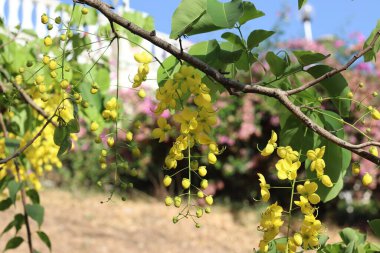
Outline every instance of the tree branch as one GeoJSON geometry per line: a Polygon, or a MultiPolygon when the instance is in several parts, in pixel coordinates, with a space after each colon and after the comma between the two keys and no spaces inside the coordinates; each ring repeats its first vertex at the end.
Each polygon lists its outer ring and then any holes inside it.
{"type": "Polygon", "coordinates": [[[375,43],[378,39],[380,35],[380,31],[378,31],[375,35],[369,46],[365,48],[353,56],[346,64],[341,67],[337,69],[332,70],[328,72],[316,79],[297,88],[290,90],[287,91],[287,95],[293,95],[300,92],[305,90],[315,85],[321,81],[327,79],[332,76],[348,69],[355,61],[361,57],[366,53],[373,49],[375,43]]]}
{"type": "Polygon", "coordinates": [[[351,151],[368,160],[380,166],[380,158],[374,156],[361,148],[373,145],[380,147],[380,142],[369,142],[357,145],[348,142],[337,137],[315,123],[301,111],[299,107],[294,104],[289,100],[289,96],[300,92],[299,88],[306,89],[316,84],[321,81],[331,77],[345,70],[360,57],[370,50],[380,35],[379,30],[368,48],[361,51],[356,55],[346,64],[341,68],[329,72],[315,80],[300,87],[289,91],[284,91],[280,89],[265,87],[255,84],[244,84],[234,80],[224,77],[220,72],[199,59],[188,54],[178,49],[166,41],[156,36],[151,36],[150,32],[145,30],[120,16],[113,12],[106,4],[99,0],[81,0],[80,2],[88,5],[98,10],[109,20],[118,24],[134,34],[141,37],[171,54],[177,58],[186,62],[198,69],[221,84],[228,90],[240,91],[246,93],[255,93],[275,98],[281,103],[308,127],[315,132],[323,137],[344,148],[351,151]]]}

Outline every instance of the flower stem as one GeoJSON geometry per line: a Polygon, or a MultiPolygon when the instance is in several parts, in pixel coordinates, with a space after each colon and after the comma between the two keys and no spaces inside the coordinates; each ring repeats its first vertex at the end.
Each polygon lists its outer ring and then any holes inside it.
{"type": "MultiPolygon", "coordinates": [[[[296,179],[295,178],[292,182],[292,190],[291,194],[290,203],[288,214],[288,219],[287,236],[287,240],[289,240],[289,236],[291,223],[291,217],[292,219],[291,213],[292,215],[293,202],[294,192],[296,179]]],[[[288,253],[288,249],[287,247],[287,251],[288,253]]]]}

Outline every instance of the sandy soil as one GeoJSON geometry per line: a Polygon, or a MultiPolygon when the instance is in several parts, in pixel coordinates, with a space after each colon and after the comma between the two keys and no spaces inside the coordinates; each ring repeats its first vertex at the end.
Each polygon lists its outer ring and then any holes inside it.
{"type": "MultiPolygon", "coordinates": [[[[157,253],[198,252],[206,253],[211,252],[215,253],[232,252],[253,252],[253,247],[257,246],[259,240],[262,235],[257,230],[258,213],[253,211],[243,211],[233,214],[228,210],[222,207],[215,207],[212,214],[203,216],[201,220],[202,228],[196,229],[193,222],[189,220],[183,220],[176,225],[171,222],[173,216],[179,211],[173,207],[165,207],[163,203],[146,197],[138,201],[122,201],[115,196],[110,203],[100,204],[100,201],[107,199],[107,195],[87,192],[74,193],[57,189],[49,189],[41,193],[42,204],[45,208],[45,219],[42,229],[49,235],[52,242],[53,252],[58,253],[92,253],[125,252],[132,253],[153,252],[157,253]]],[[[0,228],[2,230],[21,206],[1,213],[0,228]]],[[[49,252],[34,233],[34,241],[35,247],[42,252],[49,252]]],[[[10,235],[3,236],[0,240],[0,249],[3,249],[10,235]]],[[[28,252],[25,241],[20,248],[11,252],[28,252]]],[[[337,229],[329,229],[334,240],[337,240],[337,229]]],[[[33,220],[33,232],[38,228],[33,220]]]]}

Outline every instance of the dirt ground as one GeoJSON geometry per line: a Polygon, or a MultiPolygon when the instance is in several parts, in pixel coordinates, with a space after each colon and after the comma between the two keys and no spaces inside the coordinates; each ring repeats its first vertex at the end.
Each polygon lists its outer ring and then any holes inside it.
{"type": "MultiPolygon", "coordinates": [[[[107,199],[107,195],[98,193],[86,192],[75,193],[59,189],[49,189],[41,192],[41,200],[45,210],[45,219],[41,229],[51,237],[53,253],[106,253],[110,252],[127,253],[151,253],[206,252],[220,253],[229,252],[253,252],[253,247],[257,246],[262,235],[257,230],[258,212],[250,211],[244,211],[232,214],[228,209],[221,207],[214,207],[211,215],[204,215],[201,219],[202,228],[196,229],[192,220],[183,220],[176,225],[171,222],[173,216],[179,211],[173,207],[167,208],[163,203],[147,197],[142,200],[122,201],[116,196],[108,203],[100,205],[100,201],[107,199]]],[[[1,214],[0,223],[1,230],[6,226],[16,212],[14,208],[1,214]]],[[[42,252],[49,252],[34,234],[34,241],[35,247],[42,252]]],[[[330,228],[329,233],[334,241],[338,239],[337,228],[330,228]]],[[[6,241],[11,235],[5,235],[0,240],[0,249],[4,249],[6,241]]],[[[20,248],[9,252],[28,252],[25,241],[20,248]]],[[[33,232],[38,229],[33,220],[33,232]]],[[[20,210],[20,205],[15,209],[20,210]]]]}

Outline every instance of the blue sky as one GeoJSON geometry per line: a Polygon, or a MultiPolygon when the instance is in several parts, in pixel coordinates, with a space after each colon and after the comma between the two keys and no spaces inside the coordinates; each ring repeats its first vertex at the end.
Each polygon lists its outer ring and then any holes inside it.
{"type": "MultiPolygon", "coordinates": [[[[367,37],[380,18],[379,9],[380,11],[380,0],[309,0],[309,2],[314,8],[312,24],[314,39],[323,36],[333,34],[346,38],[353,32],[361,32],[367,37]]],[[[283,39],[303,37],[303,29],[297,8],[297,0],[273,0],[269,1],[261,0],[253,1],[257,8],[266,13],[266,16],[250,22],[246,25],[245,31],[247,34],[251,30],[260,28],[269,30],[273,28],[279,12],[289,7],[289,13],[287,21],[283,27],[285,32],[283,36],[283,39]]],[[[149,13],[155,19],[156,29],[163,32],[170,33],[171,21],[171,16],[181,0],[130,0],[130,4],[132,8],[149,13]]],[[[210,36],[200,35],[190,37],[190,39],[197,41],[210,39],[210,36]]],[[[113,2],[109,0],[106,2],[113,2]]],[[[68,0],[63,1],[68,2],[68,0]]]]}

